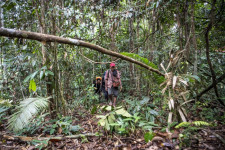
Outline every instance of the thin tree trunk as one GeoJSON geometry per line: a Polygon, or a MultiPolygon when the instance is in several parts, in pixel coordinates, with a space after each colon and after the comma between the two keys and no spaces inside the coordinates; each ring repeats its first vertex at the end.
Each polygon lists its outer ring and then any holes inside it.
{"type": "MultiPolygon", "coordinates": [[[[1,70],[0,69],[1,73],[1,79],[3,82],[4,83],[4,73],[3,61],[4,57],[3,52],[3,44],[1,43],[0,54],[1,58],[0,62],[1,70]]],[[[4,19],[3,10],[1,6],[0,9],[0,28],[3,27],[4,27],[4,19]]],[[[4,84],[3,84],[2,83],[3,87],[2,86],[0,94],[1,96],[3,92],[4,94],[3,88],[4,90],[4,84]]],[[[5,42],[4,41],[4,39],[2,39],[1,42],[5,42]]]]}
{"type": "Polygon", "coordinates": [[[182,37],[183,37],[182,33],[181,22],[181,18],[179,12],[180,12],[179,8],[180,10],[180,6],[178,3],[177,8],[177,12],[176,17],[178,29],[179,39],[179,49],[182,50],[183,48],[183,41],[182,37]]]}
{"type": "Polygon", "coordinates": [[[198,55],[197,51],[198,53],[197,46],[195,32],[195,27],[194,12],[195,2],[196,1],[192,0],[191,5],[191,25],[192,23],[191,27],[192,25],[191,31],[192,29],[192,37],[193,35],[192,39],[194,50],[194,73],[192,74],[197,75],[197,70],[198,66],[197,65],[198,59],[198,55]]]}
{"type": "MultiPolygon", "coordinates": [[[[133,50],[134,49],[134,45],[133,32],[133,21],[134,17],[133,15],[134,15],[133,12],[128,12],[131,13],[132,13],[132,15],[128,20],[129,22],[129,51],[133,50]]],[[[130,87],[133,88],[135,87],[133,87],[134,81],[134,66],[131,62],[129,65],[130,79],[130,87]]]]}
{"type": "Polygon", "coordinates": [[[212,28],[214,21],[214,17],[215,17],[214,15],[216,0],[213,0],[212,3],[212,7],[210,17],[210,21],[206,29],[205,36],[206,48],[206,52],[207,62],[209,66],[212,76],[212,80],[215,93],[218,101],[224,106],[225,106],[225,105],[222,100],[221,100],[219,96],[218,91],[216,84],[216,75],[211,62],[209,54],[209,33],[212,28]]]}
{"type": "MultiPolygon", "coordinates": [[[[190,51],[190,47],[189,44],[190,46],[188,39],[189,41],[189,32],[190,34],[189,30],[188,15],[188,6],[189,8],[188,4],[188,0],[186,0],[184,8],[184,21],[185,35],[185,42],[188,44],[184,46],[186,46],[185,55],[187,61],[189,58],[190,51]]],[[[184,73],[187,73],[188,69],[188,63],[184,63],[184,73]]]]}

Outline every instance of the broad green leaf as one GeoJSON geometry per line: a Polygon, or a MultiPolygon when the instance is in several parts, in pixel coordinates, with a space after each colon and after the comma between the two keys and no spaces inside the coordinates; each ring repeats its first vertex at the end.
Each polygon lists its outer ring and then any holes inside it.
{"type": "Polygon", "coordinates": [[[115,122],[115,118],[113,114],[110,114],[108,117],[108,123],[111,124],[115,122]]]}
{"type": "Polygon", "coordinates": [[[35,71],[34,74],[33,72],[30,79],[34,79],[34,78],[38,72],[39,71],[35,71]]]}
{"type": "Polygon", "coordinates": [[[45,70],[45,75],[48,76],[48,74],[53,76],[54,74],[54,73],[48,70],[46,72],[45,70]]]}
{"type": "Polygon", "coordinates": [[[33,75],[31,74],[25,78],[24,81],[24,82],[28,82],[26,81],[30,80],[31,76],[33,75]]]}
{"type": "Polygon", "coordinates": [[[195,79],[199,82],[201,82],[201,79],[196,75],[191,75],[191,77],[195,79]]]}
{"type": "Polygon", "coordinates": [[[36,90],[36,84],[34,80],[32,79],[31,81],[30,79],[29,90],[31,93],[31,89],[34,93],[36,90]]]}
{"type": "Polygon", "coordinates": [[[40,69],[44,70],[47,69],[47,68],[48,67],[44,66],[40,69]]]}
{"type": "Polygon", "coordinates": [[[112,126],[120,126],[120,124],[116,123],[112,123],[108,125],[112,126]]]}
{"type": "Polygon", "coordinates": [[[109,124],[106,118],[105,122],[105,126],[106,130],[108,130],[109,132],[110,128],[109,124]]]}
{"type": "Polygon", "coordinates": [[[146,143],[152,140],[155,135],[153,132],[147,132],[146,134],[145,132],[144,138],[146,143]]]}
{"type": "Polygon", "coordinates": [[[27,49],[27,45],[24,45],[22,49],[25,50],[27,49]]]}
{"type": "Polygon", "coordinates": [[[104,119],[109,115],[97,115],[96,118],[99,118],[104,119]]]}
{"type": "Polygon", "coordinates": [[[131,115],[123,108],[120,109],[115,111],[116,114],[121,115],[127,117],[131,117],[133,115],[131,115]]]}
{"type": "Polygon", "coordinates": [[[43,79],[44,75],[44,71],[40,71],[40,79],[43,79]]]}
{"type": "Polygon", "coordinates": [[[154,110],[150,110],[150,113],[154,115],[158,115],[158,112],[154,110]]]}
{"type": "Polygon", "coordinates": [[[111,111],[112,110],[112,106],[108,106],[105,108],[107,111],[111,111]]]}
{"type": "Polygon", "coordinates": [[[143,105],[149,102],[150,98],[146,96],[145,98],[144,96],[144,99],[140,101],[140,104],[143,105]]]}
{"type": "Polygon", "coordinates": [[[105,122],[106,124],[105,120],[107,119],[101,119],[97,122],[102,126],[105,126],[105,122]]]}
{"type": "Polygon", "coordinates": [[[53,127],[50,131],[51,136],[55,131],[55,129],[53,127]]]}
{"type": "Polygon", "coordinates": [[[78,125],[74,125],[76,126],[70,126],[70,131],[72,132],[76,132],[80,130],[82,128],[78,125]]]}

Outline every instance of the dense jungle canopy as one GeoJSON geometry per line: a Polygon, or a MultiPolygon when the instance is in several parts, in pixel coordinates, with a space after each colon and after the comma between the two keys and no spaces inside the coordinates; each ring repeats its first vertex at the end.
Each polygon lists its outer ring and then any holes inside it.
{"type": "Polygon", "coordinates": [[[223,149],[225,145],[225,36],[225,0],[72,0],[0,0],[0,125],[0,149],[114,149],[146,149],[150,150],[165,149],[223,149]],[[104,89],[99,93],[95,93],[97,86],[96,77],[103,77],[104,71],[109,71],[111,62],[115,63],[120,75],[122,84],[120,88],[115,107],[111,106],[110,101],[104,98],[104,89]]]}

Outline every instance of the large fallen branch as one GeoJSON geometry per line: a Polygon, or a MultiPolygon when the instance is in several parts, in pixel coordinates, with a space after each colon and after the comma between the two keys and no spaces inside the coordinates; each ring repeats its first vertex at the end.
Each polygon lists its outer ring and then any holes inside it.
{"type": "Polygon", "coordinates": [[[159,75],[164,76],[164,74],[160,72],[160,71],[149,66],[139,61],[133,59],[129,57],[125,56],[113,51],[111,51],[97,45],[92,44],[84,41],[70,38],[65,38],[51,35],[38,33],[34,32],[30,32],[18,30],[4,28],[0,28],[0,36],[12,37],[28,39],[35,40],[43,42],[58,42],[58,43],[74,45],[89,48],[102,53],[105,54],[123,59],[124,60],[131,62],[147,69],[158,74],[159,75]]]}
{"type": "Polygon", "coordinates": [[[99,136],[101,135],[97,135],[92,133],[89,133],[85,134],[80,134],[76,135],[64,136],[60,137],[62,136],[54,137],[35,137],[19,136],[14,136],[4,135],[0,135],[1,139],[3,139],[13,141],[18,141],[29,142],[35,140],[43,141],[46,140],[55,142],[64,140],[69,139],[75,139],[83,137],[88,137],[99,136]]]}
{"type": "MultiPolygon", "coordinates": [[[[204,90],[199,94],[197,95],[197,99],[200,99],[200,97],[214,87],[213,84],[213,83],[210,85],[204,90]]],[[[216,84],[220,83],[224,78],[225,80],[225,73],[222,75],[217,79],[216,80],[215,84],[216,84]]]]}

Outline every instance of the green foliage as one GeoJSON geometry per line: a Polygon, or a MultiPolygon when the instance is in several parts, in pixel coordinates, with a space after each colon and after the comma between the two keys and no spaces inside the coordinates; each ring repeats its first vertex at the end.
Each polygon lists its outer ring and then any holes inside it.
{"type": "Polygon", "coordinates": [[[68,116],[63,117],[65,116],[58,115],[57,119],[47,119],[46,121],[46,118],[49,118],[49,113],[44,113],[46,114],[36,116],[33,120],[22,129],[17,131],[16,132],[17,135],[26,135],[43,134],[49,134],[51,135],[58,134],[59,130],[60,130],[60,134],[69,135],[79,132],[82,128],[78,125],[72,125],[72,118],[68,116]]]}
{"type": "MultiPolygon", "coordinates": [[[[89,86],[84,89],[85,93],[85,95],[74,102],[73,108],[74,107],[80,107],[81,105],[85,107],[87,109],[91,108],[94,105],[99,102],[99,96],[100,95],[96,94],[95,95],[94,88],[95,87],[89,86]]],[[[93,112],[94,114],[94,109],[93,112]]]]}
{"type": "MultiPolygon", "coordinates": [[[[130,57],[147,65],[155,69],[159,69],[158,68],[155,64],[151,62],[146,58],[142,57],[137,54],[125,52],[121,52],[120,54],[122,54],[122,55],[130,57]]],[[[158,84],[160,84],[164,81],[164,77],[157,75],[159,74],[153,73],[153,76],[155,80],[156,80],[158,84]]]]}
{"type": "Polygon", "coordinates": [[[195,121],[191,123],[187,122],[183,122],[177,125],[175,128],[184,128],[180,134],[179,133],[180,146],[184,147],[185,146],[190,146],[191,142],[191,139],[193,139],[193,137],[199,134],[199,129],[206,126],[209,126],[210,124],[206,122],[202,121],[195,121]]]}
{"type": "Polygon", "coordinates": [[[104,111],[111,111],[105,115],[98,115],[95,117],[100,118],[99,122],[98,122],[100,126],[102,126],[108,131],[112,132],[114,131],[120,134],[129,134],[135,132],[136,128],[140,128],[144,130],[148,130],[150,131],[152,127],[157,126],[159,126],[152,122],[148,122],[144,120],[143,119],[140,115],[139,113],[134,113],[136,114],[132,115],[123,108],[121,107],[117,107],[114,109],[110,106],[103,106],[102,109],[104,111]]]}
{"type": "Polygon", "coordinates": [[[41,150],[49,145],[48,144],[49,139],[45,139],[47,140],[33,140],[31,143],[31,145],[33,145],[40,150],[41,150]]]}
{"type": "Polygon", "coordinates": [[[194,126],[200,127],[201,126],[210,126],[210,124],[206,122],[202,121],[195,121],[191,123],[189,122],[183,122],[177,125],[175,128],[187,128],[191,126],[191,125],[194,126]]]}
{"type": "Polygon", "coordinates": [[[6,107],[8,108],[14,105],[10,104],[13,102],[8,99],[0,99],[0,105],[2,107],[6,107]]]}
{"type": "Polygon", "coordinates": [[[151,131],[152,132],[147,132],[144,134],[144,138],[146,143],[152,140],[155,135],[155,133],[151,131]]]}
{"type": "Polygon", "coordinates": [[[126,98],[126,100],[128,112],[131,112],[132,114],[139,113],[143,116],[142,117],[146,119],[146,120],[150,122],[154,122],[155,119],[156,118],[154,117],[158,115],[158,111],[157,113],[154,109],[151,109],[155,107],[155,105],[154,105],[150,102],[150,98],[149,97],[145,97],[141,100],[139,100],[131,98],[130,99],[126,98]]]}
{"type": "Polygon", "coordinates": [[[115,130],[117,132],[121,134],[128,133],[130,132],[128,131],[134,131],[135,126],[134,124],[140,119],[136,116],[133,116],[128,113],[124,108],[118,107],[114,109],[113,110],[111,106],[102,107],[102,108],[110,112],[105,115],[97,115],[96,117],[101,119],[98,122],[100,126],[103,126],[106,130],[111,132],[115,130]]]}
{"type": "Polygon", "coordinates": [[[188,122],[182,122],[176,126],[174,127],[177,128],[188,127],[192,124],[188,122]]]}
{"type": "Polygon", "coordinates": [[[34,79],[30,80],[29,89],[30,93],[32,89],[33,92],[36,92],[36,84],[34,80],[32,80],[34,79]]]}
{"type": "Polygon", "coordinates": [[[68,116],[62,117],[64,116],[58,116],[58,119],[54,119],[49,121],[49,122],[50,123],[45,126],[43,131],[46,133],[50,134],[51,135],[56,134],[58,131],[59,128],[62,132],[59,134],[70,135],[73,133],[75,133],[81,130],[81,129],[79,125],[71,125],[72,123],[72,118],[68,116]]]}
{"type": "Polygon", "coordinates": [[[202,121],[193,121],[195,122],[191,122],[196,126],[210,126],[210,124],[206,122],[202,121]]]}
{"type": "Polygon", "coordinates": [[[9,120],[8,127],[10,129],[16,131],[23,129],[30,121],[32,118],[40,112],[46,109],[49,103],[48,99],[50,98],[36,97],[38,98],[30,98],[24,99],[24,100],[20,102],[19,107],[18,105],[15,109],[15,112],[11,115],[9,120]]]}

